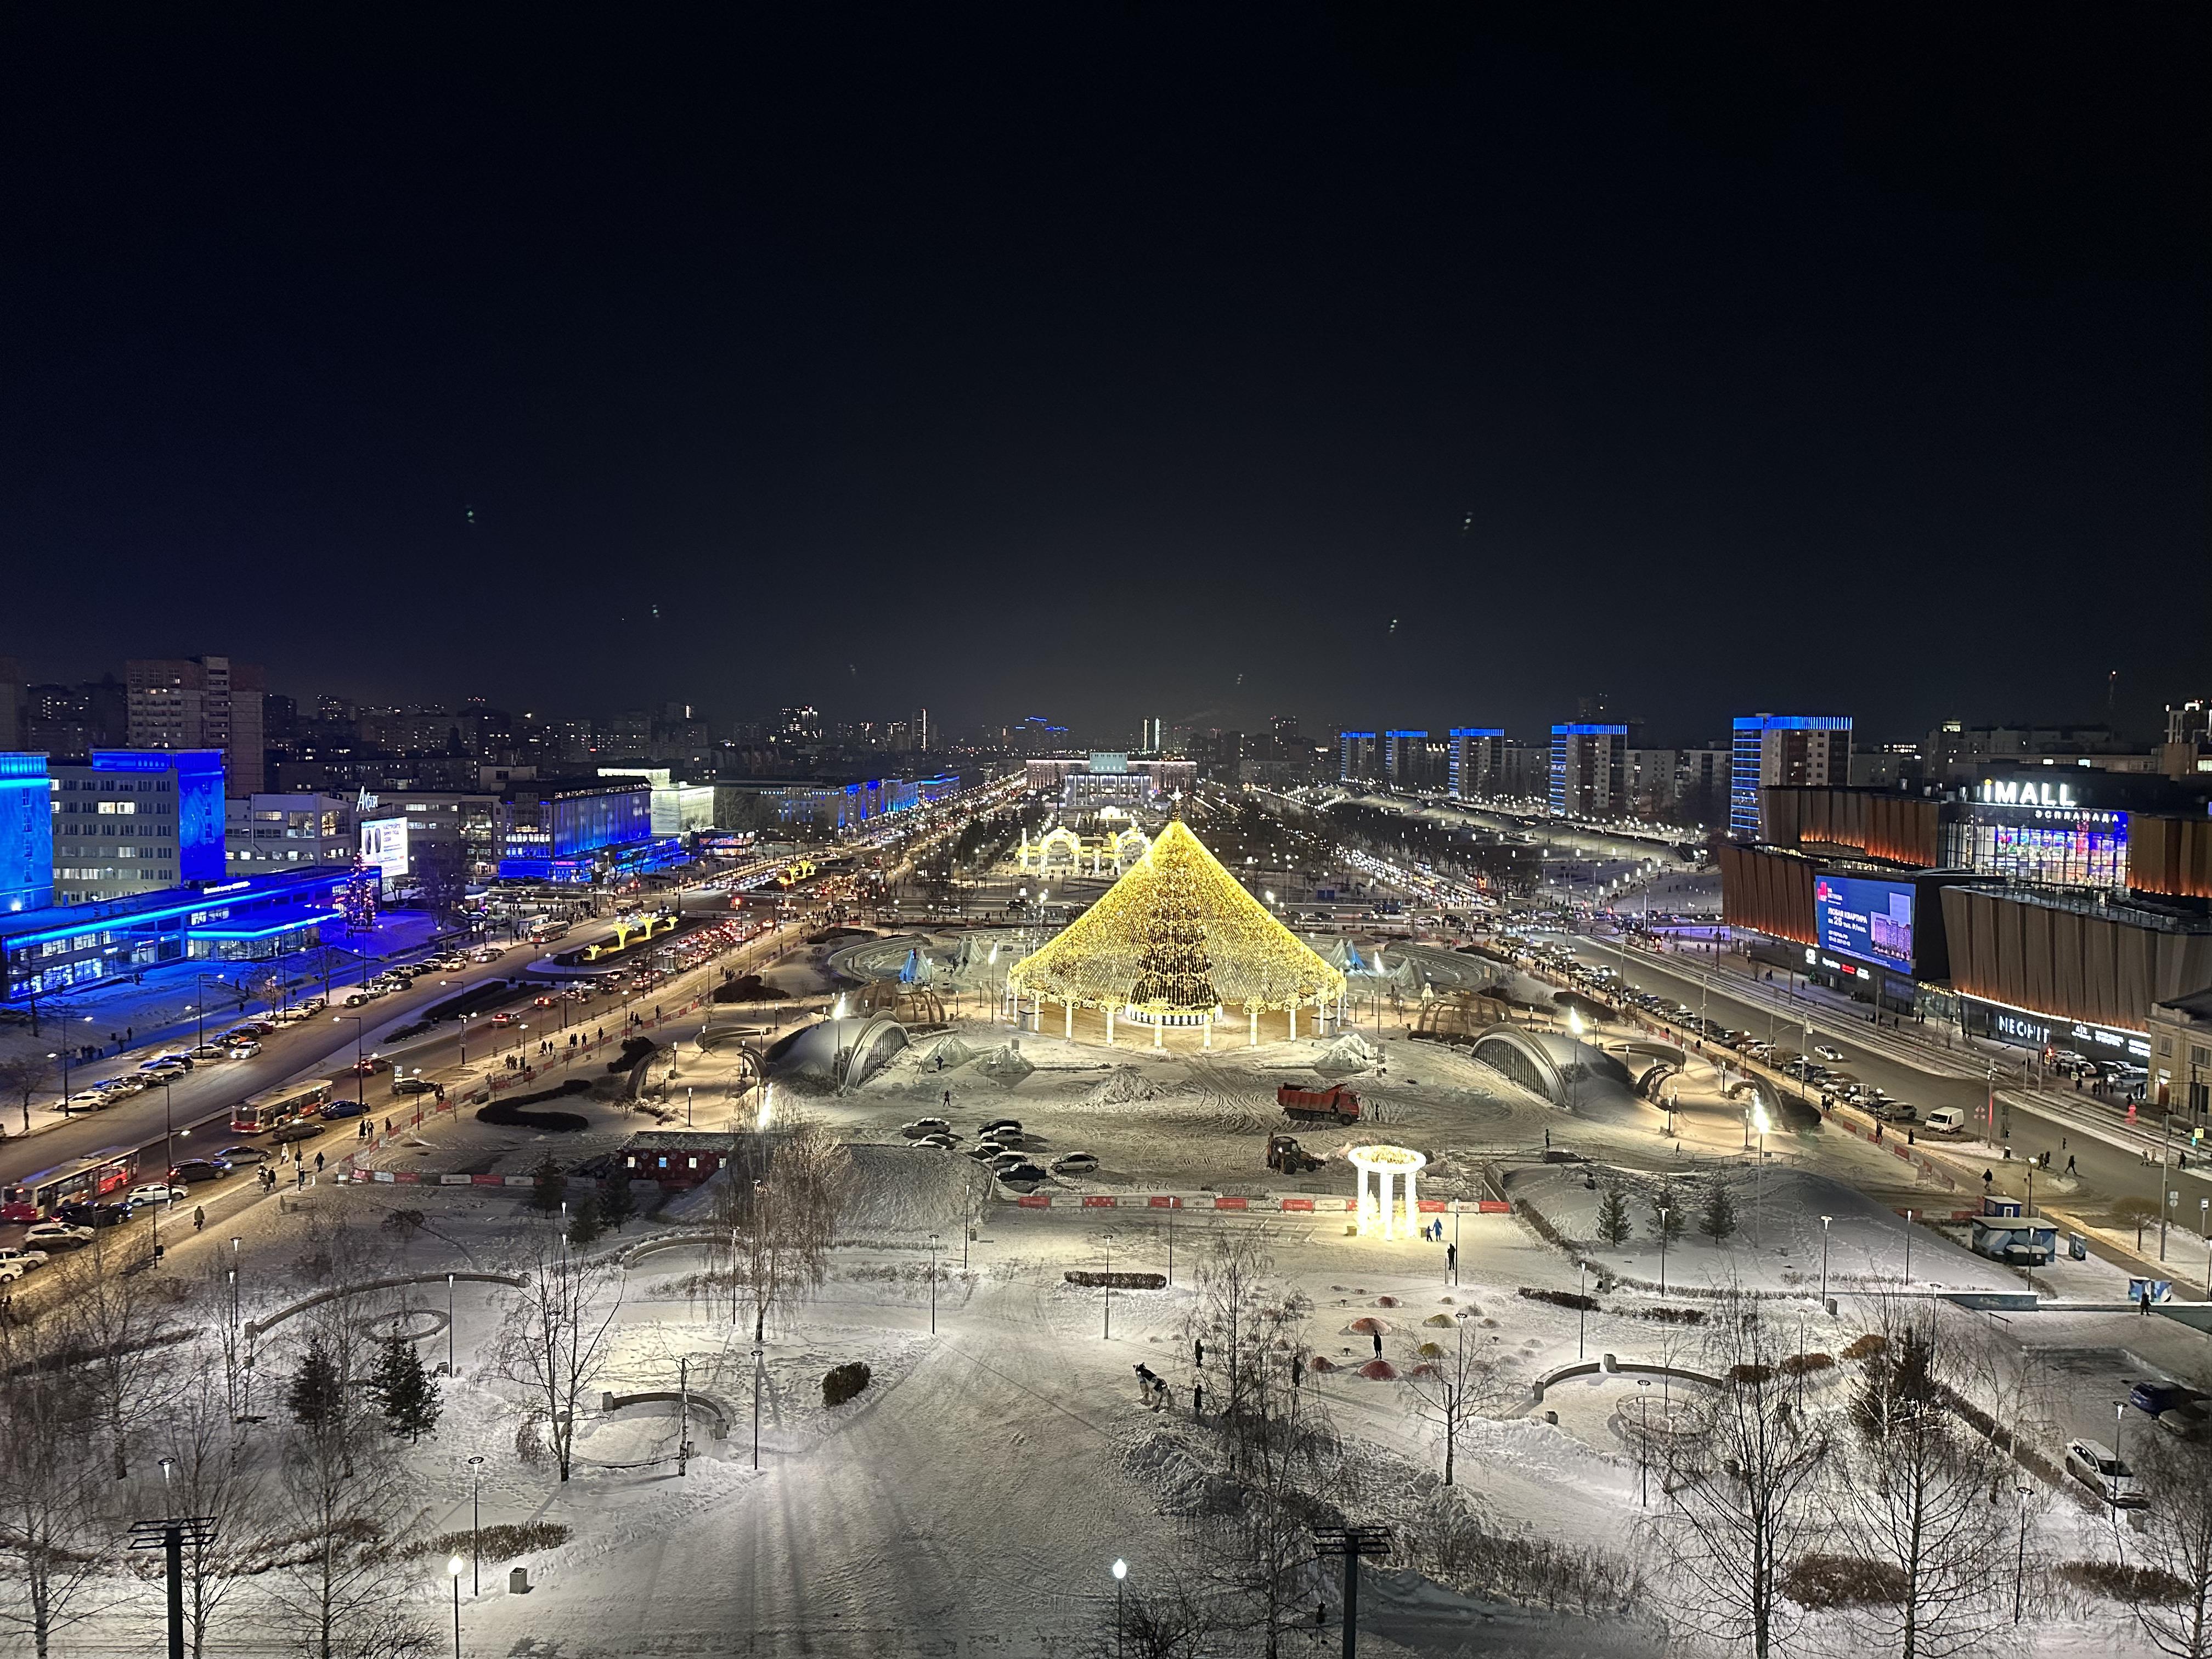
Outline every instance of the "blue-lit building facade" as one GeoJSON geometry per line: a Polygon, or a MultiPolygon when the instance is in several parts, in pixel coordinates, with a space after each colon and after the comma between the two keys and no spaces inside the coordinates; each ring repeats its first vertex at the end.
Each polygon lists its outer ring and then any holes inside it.
{"type": "Polygon", "coordinates": [[[733,809],[738,797],[749,796],[773,804],[780,823],[807,823],[837,830],[856,828],[884,817],[933,803],[957,793],[963,786],[957,775],[944,775],[919,780],[894,779],[844,781],[771,781],[717,783],[716,816],[733,823],[738,815],[733,809]]]}
{"type": "Polygon", "coordinates": [[[1548,805],[1554,815],[1586,818],[1612,819],[1624,816],[1627,809],[1626,770],[1627,726],[1578,722],[1552,726],[1548,805]]]}
{"type": "Polygon", "coordinates": [[[653,836],[651,782],[641,780],[515,787],[501,799],[498,875],[501,879],[585,884],[604,877],[625,878],[682,862],[685,857],[678,837],[653,836]]]}
{"type": "Polygon", "coordinates": [[[1761,792],[1764,787],[1843,787],[1849,784],[1852,724],[1850,717],[1761,714],[1734,717],[1730,759],[1730,835],[1737,840],[1765,841],[1771,826],[1761,821],[1761,792]]]}
{"type": "Polygon", "coordinates": [[[43,754],[0,753],[0,915],[45,908],[52,902],[52,884],[51,786],[43,754]]]}
{"type": "Polygon", "coordinates": [[[55,901],[63,903],[95,902],[225,879],[225,770],[220,750],[93,750],[87,759],[53,761],[46,769],[50,780],[50,835],[55,901]]]}
{"type": "Polygon", "coordinates": [[[1503,782],[1503,750],[1505,736],[1503,728],[1449,727],[1448,789],[1455,799],[1474,799],[1500,793],[1503,782]]]}
{"type": "Polygon", "coordinates": [[[0,915],[0,1000],[12,1004],[182,962],[223,963],[271,960],[315,945],[326,927],[342,920],[335,897],[350,870],[326,867],[293,871],[264,879],[218,882],[201,890],[175,889],[100,902],[63,905],[0,915]]]}

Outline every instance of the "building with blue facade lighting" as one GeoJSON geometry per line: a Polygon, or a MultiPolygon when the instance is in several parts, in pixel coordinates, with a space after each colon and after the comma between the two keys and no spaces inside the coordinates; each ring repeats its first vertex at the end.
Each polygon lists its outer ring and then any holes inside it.
{"type": "Polygon", "coordinates": [[[0,753],[0,914],[40,909],[51,903],[52,892],[51,787],[43,754],[0,753]]]}
{"type": "Polygon", "coordinates": [[[631,875],[682,861],[681,844],[674,838],[653,836],[651,783],[642,779],[514,787],[502,797],[497,874],[502,879],[587,884],[601,875],[631,875]]]}
{"type": "Polygon", "coordinates": [[[93,750],[88,760],[56,762],[48,767],[54,895],[63,903],[97,902],[225,878],[225,774],[219,750],[93,750]]]}
{"type": "Polygon", "coordinates": [[[1626,752],[1630,731],[1626,725],[1577,722],[1553,725],[1549,790],[1549,807],[1556,816],[1607,819],[1622,817],[1626,811],[1626,752]]]}
{"type": "MultiPolygon", "coordinates": [[[[773,805],[779,823],[808,823],[838,830],[857,827],[878,818],[933,803],[957,793],[962,786],[958,776],[948,775],[918,780],[889,779],[850,781],[727,781],[716,783],[716,815],[720,827],[733,827],[742,815],[737,809],[741,799],[750,797],[773,805]]],[[[1033,773],[1040,763],[1030,763],[1033,773]]]]}
{"type": "Polygon", "coordinates": [[[351,869],[325,866],[256,880],[218,881],[200,890],[173,889],[100,902],[63,905],[0,915],[0,1001],[15,1003],[174,963],[269,961],[315,945],[342,916],[335,898],[351,869]]]}
{"type": "Polygon", "coordinates": [[[1504,793],[1504,728],[1449,727],[1448,787],[1452,798],[1465,799],[1477,799],[1504,793]]]}
{"type": "Polygon", "coordinates": [[[1852,723],[1850,717],[1758,714],[1734,718],[1730,768],[1730,835],[1738,840],[1768,840],[1770,827],[1761,820],[1761,789],[1778,787],[1845,787],[1850,779],[1852,723]]]}

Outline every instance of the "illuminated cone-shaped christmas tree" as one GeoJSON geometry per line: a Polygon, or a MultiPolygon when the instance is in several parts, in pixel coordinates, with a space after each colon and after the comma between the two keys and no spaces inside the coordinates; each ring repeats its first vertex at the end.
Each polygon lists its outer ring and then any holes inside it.
{"type": "Polygon", "coordinates": [[[1127,995],[1128,1005],[1154,1017],[1212,1009],[1219,1000],[1212,983],[1197,869],[1194,861],[1170,842],[1165,857],[1156,859],[1159,877],[1148,893],[1147,912],[1135,919],[1139,946],[1138,972],[1127,995]]]}

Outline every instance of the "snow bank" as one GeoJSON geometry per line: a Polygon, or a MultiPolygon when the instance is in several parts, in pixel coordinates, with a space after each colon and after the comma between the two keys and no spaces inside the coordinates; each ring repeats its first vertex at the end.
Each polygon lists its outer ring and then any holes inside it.
{"type": "Polygon", "coordinates": [[[1036,1069],[1022,1054],[1018,1040],[1009,1042],[984,1054],[975,1063],[975,1072],[1008,1089],[1015,1086],[1036,1069]]]}
{"type": "Polygon", "coordinates": [[[1165,1097],[1182,1092],[1176,1085],[1158,1079],[1133,1064],[1116,1066],[1109,1076],[1094,1085],[1083,1095],[1084,1103],[1095,1107],[1141,1103],[1165,1097]]]}
{"type": "Polygon", "coordinates": [[[1357,1031],[1347,1031],[1335,1038],[1314,1064],[1313,1069],[1322,1075],[1334,1077],[1348,1075],[1368,1070],[1381,1059],[1380,1052],[1357,1031]]]}

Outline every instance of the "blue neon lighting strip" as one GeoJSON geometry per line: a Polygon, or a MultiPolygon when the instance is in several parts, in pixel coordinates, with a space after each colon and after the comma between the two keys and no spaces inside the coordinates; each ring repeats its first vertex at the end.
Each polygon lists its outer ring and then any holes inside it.
{"type": "Polygon", "coordinates": [[[218,903],[228,908],[276,897],[310,893],[318,884],[331,891],[348,878],[343,872],[308,878],[282,886],[224,893],[215,897],[196,892],[187,902],[146,908],[111,912],[39,932],[8,933],[0,936],[0,943],[9,948],[105,930],[138,927],[148,922],[173,919],[218,903]]]}
{"type": "Polygon", "coordinates": [[[1554,738],[1571,736],[1626,736],[1627,731],[1626,725],[1574,723],[1552,726],[1551,731],[1554,738]]]}
{"type": "Polygon", "coordinates": [[[1734,717],[1732,726],[1736,732],[1755,732],[1771,730],[1847,731],[1852,728],[1851,716],[1754,715],[1734,717]]]}
{"type": "Polygon", "coordinates": [[[343,919],[343,911],[334,908],[312,910],[291,915],[258,927],[219,924],[188,927],[187,932],[193,938],[251,939],[269,937],[343,919]]]}
{"type": "Polygon", "coordinates": [[[1454,737],[1501,738],[1504,735],[1504,728],[1449,728],[1449,735],[1454,737]]]}

